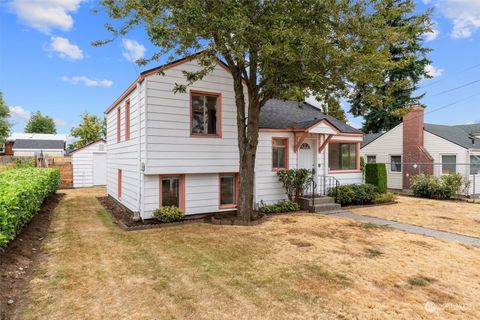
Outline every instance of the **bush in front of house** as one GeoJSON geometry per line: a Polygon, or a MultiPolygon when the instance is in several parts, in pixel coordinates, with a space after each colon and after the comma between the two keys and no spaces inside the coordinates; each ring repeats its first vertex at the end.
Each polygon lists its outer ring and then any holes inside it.
{"type": "Polygon", "coordinates": [[[457,172],[456,174],[444,175],[440,177],[436,177],[431,175],[425,175],[423,174],[417,175],[411,178],[411,187],[415,196],[434,199],[450,199],[454,196],[460,194],[464,191],[469,188],[470,182],[457,172]]]}
{"type": "Polygon", "coordinates": [[[396,196],[395,194],[390,192],[385,192],[387,193],[377,193],[375,196],[374,200],[374,204],[380,204],[391,203],[396,200],[396,196]]]}
{"type": "Polygon", "coordinates": [[[60,184],[60,174],[57,169],[41,168],[29,168],[25,169],[12,169],[0,173],[0,248],[5,247],[18,233],[22,228],[40,209],[45,199],[56,192],[60,184]]]}
{"type": "Polygon", "coordinates": [[[305,191],[308,186],[309,179],[312,175],[312,170],[305,169],[296,169],[282,170],[277,172],[278,179],[283,185],[286,191],[289,200],[299,203],[300,199],[304,194],[305,191]]]}
{"type": "Polygon", "coordinates": [[[373,204],[375,200],[375,197],[378,193],[377,189],[374,185],[368,184],[354,184],[350,185],[347,185],[335,187],[330,190],[328,195],[335,198],[335,202],[340,204],[341,206],[373,204]]]}
{"type": "Polygon", "coordinates": [[[179,208],[175,206],[164,206],[159,208],[154,211],[154,217],[159,220],[159,221],[168,223],[169,222],[173,222],[180,221],[184,219],[184,215],[183,211],[179,208]]]}
{"type": "Polygon", "coordinates": [[[365,182],[372,185],[376,186],[379,193],[387,193],[387,173],[386,164],[382,163],[368,163],[365,167],[365,182]]]}
{"type": "Polygon", "coordinates": [[[274,204],[270,204],[270,205],[263,204],[259,207],[259,211],[264,214],[281,213],[291,212],[300,210],[300,206],[298,203],[288,200],[282,200],[274,204]]]}

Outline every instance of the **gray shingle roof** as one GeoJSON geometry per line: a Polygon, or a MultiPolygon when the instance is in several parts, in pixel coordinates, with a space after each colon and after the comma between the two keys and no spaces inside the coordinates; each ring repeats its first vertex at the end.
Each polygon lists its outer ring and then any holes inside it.
{"type": "Polygon", "coordinates": [[[426,131],[458,145],[467,149],[473,148],[476,149],[480,149],[480,138],[475,138],[473,144],[472,141],[471,134],[480,134],[480,124],[464,125],[456,125],[452,126],[444,125],[429,124],[425,124],[424,128],[426,131]]]}
{"type": "Polygon", "coordinates": [[[371,133],[364,135],[363,143],[362,141],[361,145],[361,149],[362,148],[366,146],[377,139],[378,138],[384,134],[385,133],[371,133]]]}
{"type": "Polygon", "coordinates": [[[287,101],[275,99],[270,99],[262,108],[260,114],[260,128],[267,129],[307,129],[321,120],[325,119],[343,133],[361,133],[360,131],[333,117],[323,114],[320,110],[305,102],[303,104],[296,101],[287,101]]]}
{"type": "Polygon", "coordinates": [[[44,150],[53,149],[59,149],[61,150],[65,148],[65,142],[61,140],[46,140],[26,139],[17,139],[14,144],[13,149],[40,149],[44,150]]]}

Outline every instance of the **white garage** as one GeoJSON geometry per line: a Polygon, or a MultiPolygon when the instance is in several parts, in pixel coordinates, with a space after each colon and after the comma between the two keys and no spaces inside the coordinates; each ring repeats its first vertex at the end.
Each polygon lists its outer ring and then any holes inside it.
{"type": "Polygon", "coordinates": [[[84,187],[101,186],[106,185],[106,144],[104,140],[99,140],[71,152],[73,169],[73,184],[74,188],[84,187]]]}

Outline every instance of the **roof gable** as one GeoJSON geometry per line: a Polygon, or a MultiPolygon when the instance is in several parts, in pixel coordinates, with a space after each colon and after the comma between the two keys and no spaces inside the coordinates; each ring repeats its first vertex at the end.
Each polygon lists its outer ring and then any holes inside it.
{"type": "Polygon", "coordinates": [[[424,126],[424,130],[448,141],[458,145],[466,149],[480,149],[480,138],[473,135],[480,133],[480,124],[464,125],[457,125],[451,126],[447,125],[425,124],[424,126]]]}

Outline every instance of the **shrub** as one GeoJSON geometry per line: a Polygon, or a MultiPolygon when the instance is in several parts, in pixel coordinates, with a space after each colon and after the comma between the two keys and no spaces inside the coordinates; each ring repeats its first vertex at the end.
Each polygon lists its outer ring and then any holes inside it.
{"type": "Polygon", "coordinates": [[[278,179],[283,185],[286,190],[287,195],[289,200],[299,202],[301,197],[303,196],[308,184],[309,179],[312,175],[312,171],[307,169],[296,169],[282,170],[277,172],[278,179]]]}
{"type": "Polygon", "coordinates": [[[385,163],[367,163],[365,169],[365,181],[367,184],[371,184],[377,187],[378,192],[383,193],[387,193],[387,171],[385,163]]]}
{"type": "Polygon", "coordinates": [[[47,197],[55,193],[59,186],[60,182],[60,172],[56,169],[41,169],[30,168],[26,169],[14,169],[5,171],[0,173],[0,247],[6,246],[10,240],[12,240],[21,229],[40,209],[42,204],[47,197]]]}
{"type": "Polygon", "coordinates": [[[411,178],[412,185],[411,185],[414,195],[420,197],[436,199],[449,199],[453,196],[459,194],[466,189],[468,189],[469,183],[460,174],[456,173],[457,174],[445,175],[439,178],[431,175],[420,174],[411,178]]]}
{"type": "Polygon", "coordinates": [[[374,203],[375,196],[377,193],[376,187],[370,184],[360,184],[356,185],[354,184],[352,185],[347,185],[341,186],[334,188],[329,191],[329,196],[335,197],[335,201],[343,206],[351,205],[355,205],[370,204],[374,203]]]}
{"type": "Polygon", "coordinates": [[[13,160],[13,162],[15,166],[15,168],[33,168],[35,165],[35,158],[33,157],[14,157],[13,160]]]}
{"type": "Polygon", "coordinates": [[[282,200],[274,204],[268,205],[262,204],[259,209],[260,212],[266,214],[278,213],[282,213],[296,211],[300,210],[300,206],[298,203],[287,200],[282,200]]]}
{"type": "Polygon", "coordinates": [[[155,218],[162,222],[173,222],[180,221],[184,219],[184,215],[183,211],[179,208],[175,206],[164,206],[155,210],[154,214],[155,218]]]}
{"type": "Polygon", "coordinates": [[[377,193],[374,198],[374,203],[376,204],[389,203],[395,201],[396,197],[397,196],[393,193],[389,192],[385,193],[377,193]]]}

